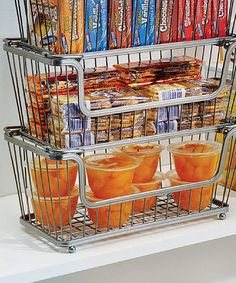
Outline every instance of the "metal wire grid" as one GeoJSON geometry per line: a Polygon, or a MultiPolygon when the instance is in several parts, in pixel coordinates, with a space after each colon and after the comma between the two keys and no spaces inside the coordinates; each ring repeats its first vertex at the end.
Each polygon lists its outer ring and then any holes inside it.
{"type": "MultiPolygon", "coordinates": [[[[27,131],[38,140],[42,140],[52,146],[59,148],[80,148],[87,145],[111,142],[139,137],[145,137],[173,131],[190,130],[196,128],[213,126],[230,121],[234,115],[233,110],[235,106],[235,65],[234,42],[225,49],[222,56],[222,47],[223,41],[218,41],[219,46],[215,46],[215,42],[210,42],[208,46],[204,41],[196,45],[183,48],[178,45],[173,49],[156,49],[152,47],[149,51],[140,49],[138,54],[133,54],[132,48],[129,53],[114,54],[110,53],[94,57],[88,56],[78,62],[67,58],[51,58],[37,50],[18,41],[7,41],[4,47],[7,53],[14,90],[18,114],[21,127],[27,131]],[[219,79],[219,88],[211,94],[198,97],[189,97],[172,101],[147,102],[134,105],[95,110],[88,110],[84,98],[84,71],[89,68],[110,67],[117,63],[138,62],[163,58],[172,58],[179,55],[188,55],[203,61],[202,72],[202,77],[207,79],[213,77],[219,79]],[[61,110],[60,97],[62,90],[65,97],[65,106],[76,102],[80,107],[81,111],[80,118],[82,126],[76,138],[80,142],[73,146],[74,129],[72,125],[68,124],[65,133],[60,130],[63,126],[59,114],[61,110]],[[169,114],[174,105],[177,105],[179,115],[174,122],[169,114]],[[158,111],[166,111],[167,117],[165,121],[159,121],[158,111]],[[113,120],[118,121],[118,126],[112,129],[113,120]],[[223,92],[228,93],[223,99],[218,97],[223,92]],[[156,117],[150,120],[149,117],[153,110],[156,117]],[[92,124],[90,131],[86,130],[86,124],[92,124]],[[195,112],[199,107],[202,109],[200,114],[195,112]],[[227,77],[227,70],[231,71],[227,77]],[[124,126],[128,119],[128,125],[124,126]],[[78,99],[73,98],[77,95],[78,99]],[[228,85],[226,88],[226,80],[228,85]]],[[[70,113],[68,118],[70,120],[70,113]]]]}
{"type": "MultiPolygon", "coordinates": [[[[187,188],[175,187],[169,187],[165,180],[162,184],[162,189],[152,192],[144,193],[140,193],[140,196],[126,196],[121,201],[114,199],[106,200],[106,206],[102,202],[94,203],[96,213],[96,221],[93,223],[89,217],[88,210],[92,208],[83,202],[83,195],[86,189],[84,184],[81,180],[85,171],[79,167],[79,173],[77,182],[80,188],[80,197],[75,214],[74,216],[70,212],[71,203],[70,192],[65,204],[61,197],[52,198],[52,190],[56,189],[49,186],[50,193],[50,197],[42,199],[39,203],[38,213],[35,209],[38,196],[33,197],[34,191],[38,195],[40,184],[39,179],[36,179],[36,187],[32,180],[35,169],[32,170],[32,165],[38,160],[42,166],[43,158],[46,157],[47,161],[65,159],[68,163],[70,159],[65,153],[58,151],[50,150],[21,135],[18,129],[6,130],[5,137],[8,143],[18,194],[21,212],[21,221],[23,225],[34,229],[34,232],[39,232],[41,236],[45,237],[50,241],[59,246],[70,247],[78,243],[88,242],[97,240],[112,236],[144,229],[154,225],[159,226],[185,221],[192,219],[211,216],[227,212],[230,192],[230,188],[235,188],[236,168],[230,169],[234,162],[236,152],[235,133],[235,126],[230,126],[227,128],[221,127],[221,132],[223,131],[226,138],[220,161],[220,165],[218,171],[218,177],[222,174],[223,169],[227,171],[225,184],[214,183],[210,199],[209,204],[206,208],[202,209],[203,193],[203,181],[198,187],[200,191],[199,209],[191,210],[192,194],[194,188],[194,184],[187,185],[187,188]],[[156,198],[154,207],[150,210],[145,209],[146,199],[143,203],[143,212],[134,212],[134,202],[143,197],[148,198],[151,196],[156,198]],[[110,226],[111,208],[115,205],[120,206],[117,215],[119,218],[119,225],[114,230],[110,226]],[[107,224],[105,228],[99,228],[99,209],[103,209],[104,207],[108,207],[107,214],[107,224]],[[122,221],[124,205],[128,201],[132,201],[132,210],[126,222],[122,221]],[[187,191],[189,191],[188,200],[188,209],[181,208],[180,197],[187,191]],[[229,151],[228,167],[225,167],[225,153],[229,151]],[[67,213],[68,219],[67,225],[62,225],[62,219],[67,213]],[[53,210],[56,208],[52,204],[54,200],[58,201],[59,211],[53,210]],[[179,191],[179,196],[177,200],[172,198],[172,194],[179,191]],[[39,216],[39,211],[45,214],[43,218],[39,216]],[[59,224],[55,224],[57,219],[60,218],[59,224]],[[66,205],[66,209],[64,211],[62,205],[66,205]]],[[[194,140],[214,140],[216,135],[216,131],[205,131],[201,134],[190,135],[189,137],[182,136],[177,139],[173,137],[167,140],[158,141],[158,143],[166,145],[179,141],[194,140]]],[[[173,162],[169,153],[164,151],[160,159],[158,167],[158,171],[165,172],[174,168],[173,162]]],[[[57,165],[56,170],[57,181],[54,185],[60,194],[60,181],[57,165]]],[[[66,177],[69,188],[69,178],[70,174],[67,162],[66,171],[66,177]]],[[[49,178],[50,173],[48,164],[46,174],[49,178]]],[[[42,177],[43,167],[39,167],[40,176],[42,177]]],[[[88,151],[82,155],[92,154],[92,151],[88,151]]],[[[101,150],[100,152],[107,152],[110,148],[101,150]]],[[[76,160],[78,157],[70,155],[76,160]]],[[[212,184],[211,179],[207,184],[212,184]]]]}
{"type": "MultiPolygon", "coordinates": [[[[162,17],[158,17],[158,12],[159,8],[166,4],[168,16],[167,21],[167,29],[165,43],[169,43],[175,41],[186,41],[184,30],[186,19],[190,11],[186,11],[187,4],[192,4],[185,0],[183,10],[180,15],[179,9],[180,1],[176,0],[163,2],[164,0],[153,1],[151,0],[146,1],[146,24],[143,31],[144,36],[143,42],[134,42],[134,36],[138,29],[138,9],[139,1],[135,1],[133,8],[130,0],[125,0],[120,3],[121,18],[120,19],[120,31],[118,43],[114,45],[109,44],[112,39],[112,34],[113,26],[112,17],[117,8],[114,0],[113,5],[109,5],[108,14],[108,29],[101,24],[97,24],[94,32],[98,35],[102,28],[107,30],[107,41],[104,47],[107,48],[131,47],[131,45],[148,44],[158,44],[163,43],[160,34],[161,29],[162,17]],[[149,30],[153,27],[151,26],[156,26],[154,33],[156,38],[149,42],[149,30]],[[134,33],[131,42],[131,29],[130,32],[130,38],[127,32],[127,25],[134,25],[133,29],[134,33]],[[131,8],[133,11],[133,21],[131,24],[131,16],[128,20],[126,16],[131,8]],[[182,27],[181,32],[177,27],[174,31],[172,27],[182,20],[179,27],[182,27]]],[[[68,47],[65,51],[63,40],[57,40],[61,42],[55,44],[55,38],[60,37],[63,32],[64,18],[62,14],[63,7],[61,1],[40,0],[15,0],[16,11],[19,25],[19,30],[21,38],[27,38],[30,44],[43,47],[48,50],[55,52],[57,44],[57,53],[76,53],[71,44],[75,32],[78,28],[77,22],[78,12],[78,2],[75,0],[71,1],[71,9],[68,13],[68,24],[71,28],[67,30],[68,47]],[[38,15],[38,23],[34,18],[38,15]]],[[[209,35],[207,29],[208,17],[210,13],[212,0],[208,0],[204,2],[205,15],[204,17],[206,24],[202,26],[201,39],[219,36],[219,19],[222,15],[222,5],[221,1],[215,1],[218,7],[218,11],[214,11],[216,18],[212,18],[212,22],[210,29],[214,30],[209,35]]],[[[236,20],[235,9],[235,0],[228,0],[228,14],[226,32],[227,36],[235,34],[235,24],[236,20]]],[[[198,21],[200,11],[195,7],[191,35],[187,38],[193,40],[198,38],[197,34],[199,30],[198,21]]],[[[93,22],[100,23],[104,7],[104,1],[97,1],[96,12],[97,17],[93,22]]],[[[80,21],[86,23],[88,15],[88,6],[86,1],[84,8],[84,19],[82,16],[80,21]]],[[[99,37],[97,35],[93,50],[99,50],[99,37]]],[[[80,32],[85,34],[85,23],[80,32]]],[[[196,6],[200,4],[200,0],[195,1],[196,6]]],[[[84,36],[84,46],[86,46],[86,36],[84,36]]]]}

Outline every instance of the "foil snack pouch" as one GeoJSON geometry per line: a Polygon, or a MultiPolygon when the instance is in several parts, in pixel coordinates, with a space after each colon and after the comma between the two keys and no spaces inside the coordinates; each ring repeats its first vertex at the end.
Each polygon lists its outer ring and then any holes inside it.
{"type": "Polygon", "coordinates": [[[195,23],[196,21],[195,32],[195,39],[198,40],[204,39],[208,39],[212,37],[211,30],[212,30],[211,26],[212,6],[212,0],[197,0],[196,3],[196,18],[195,23]]]}
{"type": "Polygon", "coordinates": [[[138,46],[149,45],[154,44],[155,22],[156,0],[133,0],[133,12],[132,19],[133,17],[132,26],[132,42],[133,46],[138,46]]]}
{"type": "Polygon", "coordinates": [[[213,0],[212,7],[212,37],[225,37],[227,33],[228,7],[228,0],[213,0]]]}
{"type": "Polygon", "coordinates": [[[106,50],[107,48],[107,31],[108,21],[108,1],[106,0],[85,0],[85,19],[86,23],[85,30],[85,52],[96,51],[106,50]]]}

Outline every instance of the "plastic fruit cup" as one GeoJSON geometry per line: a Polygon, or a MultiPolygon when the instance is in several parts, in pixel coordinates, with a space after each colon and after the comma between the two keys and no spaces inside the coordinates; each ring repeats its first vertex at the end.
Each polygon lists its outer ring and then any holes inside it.
{"type": "Polygon", "coordinates": [[[133,181],[134,173],[135,169],[139,166],[140,162],[137,158],[132,157],[122,154],[112,153],[110,154],[100,154],[89,156],[84,159],[88,178],[88,182],[91,189],[95,197],[105,199],[121,196],[128,194],[133,181]]]}
{"type": "MultiPolygon", "coordinates": [[[[90,218],[95,225],[97,223],[98,227],[103,228],[117,228],[123,225],[128,219],[131,213],[132,209],[132,201],[122,203],[114,204],[107,206],[100,207],[96,209],[92,208],[88,208],[88,213],[90,218]]],[[[87,192],[87,199],[92,202],[97,202],[103,200],[101,199],[96,198],[92,192],[87,192]]],[[[130,194],[138,193],[138,191],[133,185],[130,189],[130,194]]]]}
{"type": "Polygon", "coordinates": [[[31,161],[31,175],[35,190],[37,190],[39,196],[44,197],[50,197],[67,196],[74,187],[76,180],[78,168],[77,164],[73,161],[57,161],[46,159],[41,157],[40,159],[36,158],[31,161]]]}
{"type": "Polygon", "coordinates": [[[117,149],[118,152],[122,152],[130,156],[136,157],[140,159],[141,160],[141,164],[136,168],[134,176],[133,183],[142,183],[150,181],[153,177],[154,176],[157,169],[160,154],[164,147],[160,145],[148,144],[139,144],[137,145],[130,145],[122,147],[117,149]]]}
{"type": "Polygon", "coordinates": [[[175,144],[168,145],[168,151],[172,153],[177,173],[181,180],[189,182],[195,182],[207,180],[211,179],[215,174],[217,170],[221,149],[222,145],[216,142],[206,141],[192,141],[188,142],[184,142],[175,144]]]}
{"type": "MultiPolygon", "coordinates": [[[[154,178],[150,181],[146,183],[135,183],[134,185],[139,191],[140,192],[144,192],[156,190],[161,188],[162,182],[164,180],[164,176],[162,173],[158,172],[157,173],[154,178]]],[[[134,205],[134,210],[137,212],[143,212],[144,210],[147,211],[152,209],[156,202],[156,196],[152,196],[154,197],[148,197],[144,199],[135,200],[134,205]]]]}
{"type": "Polygon", "coordinates": [[[36,192],[33,195],[32,204],[35,210],[36,218],[43,226],[49,226],[53,227],[56,226],[58,227],[67,225],[70,221],[74,217],[78,200],[79,192],[77,187],[73,187],[75,188],[71,192],[71,196],[50,198],[39,197],[36,192]]]}
{"type": "MultiPolygon", "coordinates": [[[[204,209],[211,203],[213,192],[213,185],[212,185],[201,188],[197,188],[192,190],[187,190],[179,192],[175,192],[171,194],[176,204],[178,204],[181,209],[194,211],[198,211],[204,209]],[[190,196],[191,193],[191,198],[190,196]]],[[[175,170],[173,170],[166,173],[166,177],[169,179],[171,187],[172,186],[176,186],[188,184],[188,182],[184,181],[181,180],[178,176],[175,170]]]]}

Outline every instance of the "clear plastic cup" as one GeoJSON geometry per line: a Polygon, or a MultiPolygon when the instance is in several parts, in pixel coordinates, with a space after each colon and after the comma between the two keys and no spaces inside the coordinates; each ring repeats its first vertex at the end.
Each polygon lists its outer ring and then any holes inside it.
{"type": "MultiPolygon", "coordinates": [[[[97,223],[98,227],[103,228],[117,228],[123,225],[128,220],[132,210],[132,201],[128,201],[123,203],[113,204],[109,206],[105,206],[97,208],[98,209],[92,208],[88,208],[88,213],[90,218],[95,225],[97,223]]],[[[88,200],[92,202],[97,202],[102,200],[103,199],[96,198],[92,192],[87,192],[86,195],[88,200]]],[[[133,185],[130,189],[130,194],[138,193],[139,192],[133,185]]]]}
{"type": "Polygon", "coordinates": [[[176,170],[178,175],[183,181],[192,182],[197,182],[211,179],[215,174],[217,170],[222,146],[220,143],[209,141],[189,141],[181,143],[171,144],[167,148],[170,153],[171,151],[174,161],[176,170]]]}
{"type": "Polygon", "coordinates": [[[78,170],[78,166],[76,162],[72,161],[57,161],[44,158],[40,157],[41,158],[35,158],[31,162],[31,176],[34,187],[38,192],[38,195],[42,197],[50,197],[67,196],[72,189],[74,188],[76,180],[78,170]]]}
{"type": "MultiPolygon", "coordinates": [[[[156,190],[161,188],[162,182],[165,178],[164,174],[157,172],[156,174],[151,181],[144,183],[134,183],[134,185],[139,191],[140,192],[144,192],[156,190]]],[[[156,196],[152,196],[154,197],[148,197],[144,199],[135,200],[134,205],[134,210],[137,212],[141,212],[151,210],[154,206],[156,202],[156,196]]]]}
{"type": "Polygon", "coordinates": [[[95,197],[105,199],[121,196],[129,194],[130,188],[132,185],[135,169],[139,166],[140,162],[137,158],[122,154],[112,153],[108,154],[97,154],[86,157],[84,160],[88,178],[88,182],[91,189],[95,197]]]}
{"type": "MultiPolygon", "coordinates": [[[[210,204],[212,200],[213,192],[214,185],[210,185],[202,188],[198,188],[191,190],[187,190],[179,192],[175,192],[171,194],[176,204],[178,204],[181,209],[194,211],[198,211],[206,208],[210,204]]],[[[171,170],[166,173],[166,177],[169,181],[171,186],[178,186],[182,185],[189,184],[189,182],[183,181],[178,176],[175,170],[171,170]]]]}
{"type": "Polygon", "coordinates": [[[55,226],[59,227],[67,225],[74,216],[76,211],[76,208],[78,201],[79,192],[77,187],[75,186],[71,192],[71,196],[57,197],[52,198],[48,197],[41,197],[36,194],[38,193],[34,191],[33,198],[31,199],[33,207],[35,210],[35,216],[38,221],[44,226],[49,226],[53,227],[55,226]]]}
{"type": "Polygon", "coordinates": [[[116,149],[117,152],[121,152],[126,154],[140,159],[141,161],[140,165],[136,168],[134,176],[133,183],[141,183],[150,181],[153,177],[154,176],[157,169],[158,163],[160,156],[161,152],[164,148],[164,147],[160,145],[148,144],[138,144],[136,145],[130,145],[126,146],[116,149]]]}

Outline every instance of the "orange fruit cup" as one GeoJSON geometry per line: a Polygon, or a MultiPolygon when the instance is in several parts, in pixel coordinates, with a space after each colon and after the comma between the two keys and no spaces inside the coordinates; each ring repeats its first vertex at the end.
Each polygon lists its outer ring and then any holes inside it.
{"type": "Polygon", "coordinates": [[[181,180],[188,182],[197,182],[211,179],[215,174],[217,170],[222,145],[216,142],[206,141],[188,141],[183,143],[172,144],[167,147],[168,151],[172,153],[177,173],[181,180]]]}
{"type": "MultiPolygon", "coordinates": [[[[161,188],[162,182],[164,179],[164,174],[158,172],[152,180],[146,183],[134,183],[134,185],[139,191],[140,192],[144,192],[156,190],[161,188]]],[[[144,199],[135,200],[134,205],[134,211],[137,212],[143,212],[144,210],[147,211],[152,209],[156,202],[156,196],[152,196],[154,197],[148,197],[144,199]]]]}
{"type": "Polygon", "coordinates": [[[34,187],[38,192],[38,195],[42,197],[50,197],[67,196],[74,187],[76,181],[78,166],[75,161],[57,161],[44,158],[40,157],[41,158],[35,158],[31,162],[31,176],[34,187]]]}
{"type": "Polygon", "coordinates": [[[89,156],[84,159],[88,178],[88,182],[91,189],[95,197],[105,199],[121,196],[128,194],[133,181],[134,173],[135,169],[139,166],[140,162],[138,159],[122,154],[113,153],[109,154],[97,154],[89,156]]]}
{"type": "MultiPolygon", "coordinates": [[[[113,204],[109,206],[105,206],[97,208],[88,208],[88,213],[90,218],[95,225],[97,223],[98,227],[103,228],[117,228],[123,225],[128,219],[131,213],[132,209],[132,201],[128,201],[123,203],[113,204]]],[[[92,202],[97,202],[103,200],[101,199],[96,198],[92,192],[87,192],[87,199],[92,202]]],[[[130,188],[130,194],[138,193],[138,190],[133,186],[131,187],[130,188]]]]}
{"type": "Polygon", "coordinates": [[[73,187],[75,188],[71,191],[71,196],[50,198],[39,197],[35,191],[31,200],[33,206],[35,210],[35,216],[38,221],[45,227],[49,226],[54,227],[54,226],[59,227],[69,224],[70,220],[74,217],[78,200],[79,192],[77,187],[73,187]]]}
{"type": "Polygon", "coordinates": [[[159,159],[161,151],[165,148],[164,147],[160,145],[148,144],[140,144],[136,145],[130,145],[119,148],[116,151],[124,153],[130,156],[136,157],[140,159],[141,161],[140,165],[136,168],[134,176],[133,183],[142,183],[150,181],[153,177],[154,176],[157,169],[159,159]]]}
{"type": "MultiPolygon", "coordinates": [[[[172,193],[172,196],[176,204],[178,204],[181,209],[194,211],[198,211],[204,209],[211,203],[213,194],[213,189],[214,185],[210,185],[202,188],[198,188],[190,190],[180,191],[182,192],[176,192],[172,193]],[[190,196],[191,193],[191,198],[190,196]]],[[[168,172],[167,171],[166,176],[169,181],[171,186],[176,186],[188,184],[188,182],[184,181],[181,180],[178,176],[175,170],[172,170],[168,172]]]]}

